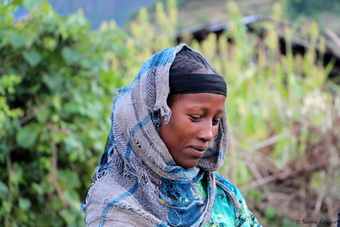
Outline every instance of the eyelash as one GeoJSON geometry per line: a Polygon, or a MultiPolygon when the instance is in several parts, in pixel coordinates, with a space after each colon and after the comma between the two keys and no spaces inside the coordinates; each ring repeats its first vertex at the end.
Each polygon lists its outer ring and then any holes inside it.
{"type": "Polygon", "coordinates": [[[213,118],[213,125],[218,125],[220,122],[220,120],[214,120],[213,118]]]}
{"type": "MultiPolygon", "coordinates": [[[[193,122],[197,122],[203,118],[201,117],[197,117],[190,115],[189,115],[193,122]]],[[[214,125],[218,125],[220,122],[220,120],[217,120],[213,119],[212,124],[214,125]]]]}
{"type": "Polygon", "coordinates": [[[197,122],[203,118],[201,117],[197,117],[190,115],[189,115],[191,119],[195,122],[197,122]]]}

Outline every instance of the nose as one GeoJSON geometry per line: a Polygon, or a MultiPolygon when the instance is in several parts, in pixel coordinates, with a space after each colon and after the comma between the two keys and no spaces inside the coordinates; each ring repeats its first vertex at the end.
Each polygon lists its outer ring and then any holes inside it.
{"type": "Polygon", "coordinates": [[[207,121],[203,123],[198,134],[198,139],[204,142],[210,142],[214,137],[216,133],[217,128],[212,125],[211,122],[207,121]]]}

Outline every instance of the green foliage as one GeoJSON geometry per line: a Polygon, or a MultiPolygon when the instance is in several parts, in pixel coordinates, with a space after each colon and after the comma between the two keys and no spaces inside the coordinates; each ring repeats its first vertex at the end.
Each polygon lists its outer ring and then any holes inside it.
{"type": "MultiPolygon", "coordinates": [[[[119,29],[114,22],[105,22],[98,31],[89,31],[89,24],[80,11],[67,17],[58,16],[46,1],[16,1],[0,4],[0,172],[0,222],[8,226],[82,226],[84,215],[79,213],[79,208],[103,149],[109,128],[110,102],[117,88],[130,83],[143,63],[154,53],[175,44],[174,37],[177,25],[177,13],[176,0],[166,0],[167,4],[155,3],[155,17],[158,23],[150,23],[150,14],[145,8],[140,11],[135,21],[131,22],[128,34],[119,29]],[[30,11],[23,21],[14,21],[12,14],[20,4],[30,11]]],[[[286,32],[287,43],[287,56],[279,56],[278,39],[274,25],[268,26],[268,34],[258,48],[257,41],[248,36],[246,28],[239,20],[242,16],[235,3],[229,2],[227,7],[233,19],[225,36],[235,42],[230,43],[225,39],[211,35],[201,43],[190,43],[192,47],[202,52],[221,74],[225,76],[228,84],[227,110],[230,128],[229,156],[221,170],[222,174],[230,176],[232,182],[247,189],[247,185],[259,178],[253,163],[263,161],[261,150],[270,146],[271,150],[267,157],[278,171],[291,162],[305,154],[310,146],[330,141],[327,136],[340,134],[335,124],[340,110],[339,86],[326,80],[327,72],[331,67],[324,68],[316,64],[315,45],[324,50],[324,40],[320,35],[316,24],[311,24],[306,34],[310,39],[310,46],[305,56],[293,56],[289,41],[293,30],[287,27],[286,32]],[[289,133],[296,124],[300,127],[299,133],[289,133]]],[[[326,175],[319,171],[311,176],[310,192],[316,194],[329,189],[328,195],[336,198],[334,185],[339,184],[339,170],[326,175]],[[320,180],[328,182],[328,188],[320,185],[320,180]]],[[[271,205],[261,210],[260,220],[269,223],[272,219],[280,226],[294,226],[295,222],[282,216],[275,205],[271,205]]],[[[335,169],[339,164],[339,144],[326,144],[330,151],[330,168],[335,169]]],[[[256,204],[266,199],[266,194],[254,187],[243,192],[256,204]]],[[[276,4],[274,11],[281,12],[280,7],[276,4]]]]}
{"type": "Polygon", "coordinates": [[[126,53],[123,43],[127,36],[118,28],[94,32],[90,31],[88,23],[80,12],[66,18],[58,16],[46,1],[15,1],[0,5],[0,41],[0,151],[1,174],[0,187],[1,194],[0,203],[0,222],[8,226],[83,226],[83,216],[79,212],[80,205],[90,181],[107,135],[110,100],[117,87],[121,85],[120,78],[108,74],[109,63],[105,58],[105,53],[114,51],[117,55],[126,53]],[[15,21],[12,14],[21,3],[30,13],[21,21],[15,21]]]}

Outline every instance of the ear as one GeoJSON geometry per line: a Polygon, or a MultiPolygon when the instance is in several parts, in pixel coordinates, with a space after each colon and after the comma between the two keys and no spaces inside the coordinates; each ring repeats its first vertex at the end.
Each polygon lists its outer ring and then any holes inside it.
{"type": "Polygon", "coordinates": [[[160,127],[165,124],[165,117],[160,115],[160,112],[159,114],[159,118],[160,126],[159,124],[160,127]]]}

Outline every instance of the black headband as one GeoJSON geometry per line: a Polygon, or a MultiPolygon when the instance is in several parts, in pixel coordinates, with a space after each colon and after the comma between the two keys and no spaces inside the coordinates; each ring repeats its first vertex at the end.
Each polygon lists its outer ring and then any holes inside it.
{"type": "Polygon", "coordinates": [[[223,77],[217,74],[190,73],[188,73],[175,69],[171,69],[170,72],[169,78],[170,90],[170,94],[179,94],[202,93],[210,93],[219,94],[227,96],[227,87],[223,77]]]}

